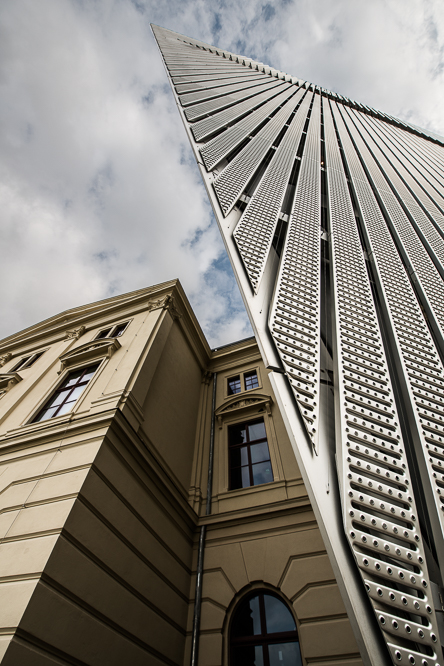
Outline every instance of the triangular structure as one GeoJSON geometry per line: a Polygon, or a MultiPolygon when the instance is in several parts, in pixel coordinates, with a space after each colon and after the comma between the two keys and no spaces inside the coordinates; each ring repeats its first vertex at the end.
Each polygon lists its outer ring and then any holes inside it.
{"type": "Polygon", "coordinates": [[[440,571],[444,570],[443,519],[444,467],[444,281],[444,151],[441,139],[373,109],[259,63],[153,25],[176,99],[272,381],[316,516],[366,663],[386,663],[389,653],[394,664],[438,665],[442,658],[437,616],[432,591],[443,585],[440,571]]]}

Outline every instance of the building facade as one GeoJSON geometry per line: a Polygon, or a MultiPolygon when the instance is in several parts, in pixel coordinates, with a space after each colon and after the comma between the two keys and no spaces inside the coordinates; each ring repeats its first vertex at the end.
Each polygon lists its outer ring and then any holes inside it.
{"type": "Polygon", "coordinates": [[[211,351],[178,281],[174,281],[64,312],[2,341],[0,351],[0,663],[5,666],[60,664],[116,665],[190,664],[193,638],[199,646],[194,662],[203,665],[264,663],[273,665],[362,666],[359,650],[267,372],[254,337],[211,351]],[[195,626],[196,590],[200,600],[200,623],[195,626]],[[205,533],[203,559],[199,559],[202,528],[205,533]],[[200,566],[202,586],[195,585],[200,566]]]}
{"type": "Polygon", "coordinates": [[[255,61],[158,27],[152,26],[169,79],[259,344],[261,355],[285,424],[364,663],[436,666],[443,660],[444,474],[444,333],[444,139],[383,113],[255,61]]]}

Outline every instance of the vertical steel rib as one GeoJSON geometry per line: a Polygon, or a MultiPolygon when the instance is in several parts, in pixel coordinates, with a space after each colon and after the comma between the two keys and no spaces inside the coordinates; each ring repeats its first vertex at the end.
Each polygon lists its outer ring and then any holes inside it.
{"type": "MultiPolygon", "coordinates": [[[[437,633],[436,620],[428,597],[421,598],[429,583],[421,535],[416,525],[416,511],[405,449],[402,439],[385,352],[360,239],[330,110],[325,104],[324,120],[331,231],[332,269],[336,318],[334,355],[337,392],[335,396],[337,420],[337,461],[344,515],[345,530],[381,628],[385,636],[394,663],[398,663],[405,652],[403,641],[410,639],[409,654],[422,655],[412,651],[418,638],[434,650],[437,633]],[[427,620],[427,629],[415,618],[416,614],[427,620]],[[398,590],[399,582],[404,586],[403,595],[398,590]]],[[[344,149],[350,158],[347,145],[344,149]]]]}
{"type": "Polygon", "coordinates": [[[319,413],[320,349],[320,210],[320,96],[315,95],[305,148],[302,159],[285,245],[275,289],[274,299],[270,316],[270,330],[296,399],[303,421],[313,445],[317,448],[319,413]]]}
{"type": "Polygon", "coordinates": [[[238,223],[234,232],[234,237],[253,288],[257,293],[271,246],[290,176],[293,167],[312,96],[307,94],[294,116],[265,173],[238,223]]]}

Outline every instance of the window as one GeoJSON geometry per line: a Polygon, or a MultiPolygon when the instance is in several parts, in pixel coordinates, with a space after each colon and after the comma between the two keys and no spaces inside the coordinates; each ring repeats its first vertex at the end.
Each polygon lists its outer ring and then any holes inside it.
{"type": "Polygon", "coordinates": [[[241,390],[241,386],[240,375],[236,376],[228,379],[228,395],[233,395],[239,393],[241,390]]]}
{"type": "Polygon", "coordinates": [[[297,630],[293,616],[284,602],[275,595],[263,592],[259,592],[242,601],[234,614],[231,625],[230,640],[230,666],[302,666],[302,660],[297,630]]]}
{"type": "Polygon", "coordinates": [[[230,470],[230,490],[258,485],[274,481],[264,423],[261,419],[247,423],[233,425],[228,427],[230,470]]]}
{"type": "Polygon", "coordinates": [[[100,331],[96,338],[96,339],[109,338],[113,338],[120,337],[124,332],[128,326],[129,322],[118,324],[112,327],[100,331]]]}
{"type": "Polygon", "coordinates": [[[34,423],[67,413],[71,410],[78,399],[91,379],[100,364],[99,363],[70,372],[63,382],[57,389],[38,414],[33,420],[34,423]]]}
{"type": "Polygon", "coordinates": [[[227,396],[233,395],[239,393],[243,390],[247,390],[246,391],[254,389],[259,388],[259,379],[257,370],[253,370],[228,378],[227,383],[227,396]]]}
{"type": "Polygon", "coordinates": [[[256,388],[260,387],[259,386],[258,378],[256,370],[252,371],[244,374],[245,390],[250,390],[256,388]]]}
{"type": "Polygon", "coordinates": [[[42,351],[35,354],[22,358],[18,363],[12,370],[14,372],[18,371],[20,369],[22,370],[30,367],[43,355],[44,351],[42,351]]]}

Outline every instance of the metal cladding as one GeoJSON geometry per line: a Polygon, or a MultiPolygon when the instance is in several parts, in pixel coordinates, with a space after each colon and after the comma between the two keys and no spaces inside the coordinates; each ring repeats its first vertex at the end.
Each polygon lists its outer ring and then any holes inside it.
{"type": "Polygon", "coordinates": [[[444,139],[333,93],[252,60],[152,26],[266,363],[277,383],[301,471],[325,539],[342,589],[349,616],[354,613],[364,659],[372,630],[385,651],[382,657],[367,652],[367,663],[385,663],[389,653],[394,664],[443,665],[443,608],[440,599],[444,554],[444,139]],[[363,606],[347,587],[347,558],[352,553],[363,606]],[[339,536],[331,525],[321,495],[331,487],[331,505],[344,526],[339,536]],[[329,476],[326,490],[320,488],[325,468],[329,476]],[[294,414],[304,429],[295,428],[294,414]],[[349,551],[338,552],[348,541],[349,551]],[[336,467],[330,477],[331,460],[336,467]]]}

